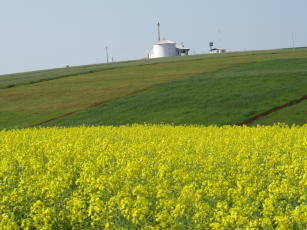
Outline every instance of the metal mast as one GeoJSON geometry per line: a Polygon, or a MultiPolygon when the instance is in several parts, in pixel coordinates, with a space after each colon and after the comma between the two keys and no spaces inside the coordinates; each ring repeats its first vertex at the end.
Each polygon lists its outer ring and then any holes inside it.
{"type": "Polygon", "coordinates": [[[160,25],[159,21],[157,25],[158,27],[158,41],[160,41],[161,40],[160,35],[160,25]]]}

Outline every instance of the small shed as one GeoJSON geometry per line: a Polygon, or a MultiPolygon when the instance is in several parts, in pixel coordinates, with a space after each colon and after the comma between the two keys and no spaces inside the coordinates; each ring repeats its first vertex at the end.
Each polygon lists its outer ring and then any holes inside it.
{"type": "Polygon", "coordinates": [[[190,49],[185,47],[184,46],[182,43],[181,45],[177,45],[176,47],[177,51],[177,55],[180,56],[188,56],[189,54],[190,49]]]}

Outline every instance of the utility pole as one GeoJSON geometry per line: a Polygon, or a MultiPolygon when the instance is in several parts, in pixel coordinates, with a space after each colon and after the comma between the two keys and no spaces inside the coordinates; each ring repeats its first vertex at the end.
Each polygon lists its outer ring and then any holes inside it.
{"type": "Polygon", "coordinates": [[[109,56],[108,51],[108,47],[107,46],[105,47],[106,51],[107,65],[109,62],[109,56]]]}
{"type": "Polygon", "coordinates": [[[295,50],[295,45],[294,36],[294,32],[292,32],[292,43],[293,53],[295,50]]]}

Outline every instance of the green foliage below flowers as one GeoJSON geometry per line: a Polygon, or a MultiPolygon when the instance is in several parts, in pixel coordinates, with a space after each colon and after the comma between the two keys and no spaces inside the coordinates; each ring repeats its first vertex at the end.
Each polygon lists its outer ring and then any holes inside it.
{"type": "Polygon", "coordinates": [[[51,128],[0,131],[0,229],[7,229],[307,229],[307,216],[306,195],[307,177],[306,179],[307,125],[289,127],[281,125],[272,126],[244,127],[229,126],[219,127],[156,125],[158,126],[137,125],[133,126],[107,127],[51,128]]]}

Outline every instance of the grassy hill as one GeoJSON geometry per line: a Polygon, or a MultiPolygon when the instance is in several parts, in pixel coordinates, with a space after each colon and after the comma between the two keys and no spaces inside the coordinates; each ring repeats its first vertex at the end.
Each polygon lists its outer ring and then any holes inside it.
{"type": "MultiPolygon", "coordinates": [[[[265,110],[279,105],[306,94],[307,48],[301,48],[294,52],[289,49],[266,51],[231,53],[219,55],[201,55],[117,63],[65,68],[20,74],[0,76],[0,128],[23,128],[43,123],[47,125],[68,125],[72,126],[83,124],[95,125],[102,124],[117,124],[145,122],[163,122],[179,124],[234,124],[265,110]],[[55,121],[46,123],[47,119],[55,121]]],[[[291,122],[301,123],[306,121],[302,118],[306,112],[302,106],[297,104],[292,120],[292,110],[275,118],[272,113],[271,120],[262,121],[269,124],[285,117],[291,122]]]]}
{"type": "MultiPolygon", "coordinates": [[[[132,61],[110,63],[108,64],[96,64],[92,65],[76,66],[60,68],[29,72],[3,75],[0,75],[0,89],[16,87],[16,86],[25,85],[46,81],[67,77],[71,77],[83,74],[93,73],[122,67],[137,66],[171,62],[189,60],[211,58],[218,58],[226,56],[228,57],[235,56],[243,56],[261,54],[277,54],[288,53],[290,49],[281,49],[279,50],[273,50],[242,52],[237,52],[217,55],[213,54],[209,55],[198,55],[183,57],[162,58],[158,59],[147,59],[132,61]]],[[[301,52],[305,50],[301,48],[296,51],[301,52]]]]}
{"type": "MultiPolygon", "coordinates": [[[[137,123],[162,123],[185,124],[203,124],[207,125],[214,124],[220,125],[229,124],[237,124],[253,116],[262,112],[278,106],[300,97],[306,93],[307,77],[307,58],[299,59],[283,59],[247,64],[210,73],[203,74],[170,82],[135,95],[118,99],[106,104],[91,108],[61,119],[52,122],[46,125],[60,125],[65,126],[84,125],[119,125],[137,123]]],[[[305,107],[305,114],[299,114],[295,110],[292,116],[290,107],[286,121],[281,116],[278,120],[272,119],[269,121],[265,119],[261,122],[270,124],[275,121],[284,121],[288,123],[292,123],[302,124],[306,122],[306,117],[307,107],[305,107]],[[293,115],[297,115],[294,120],[293,115]]]]}

